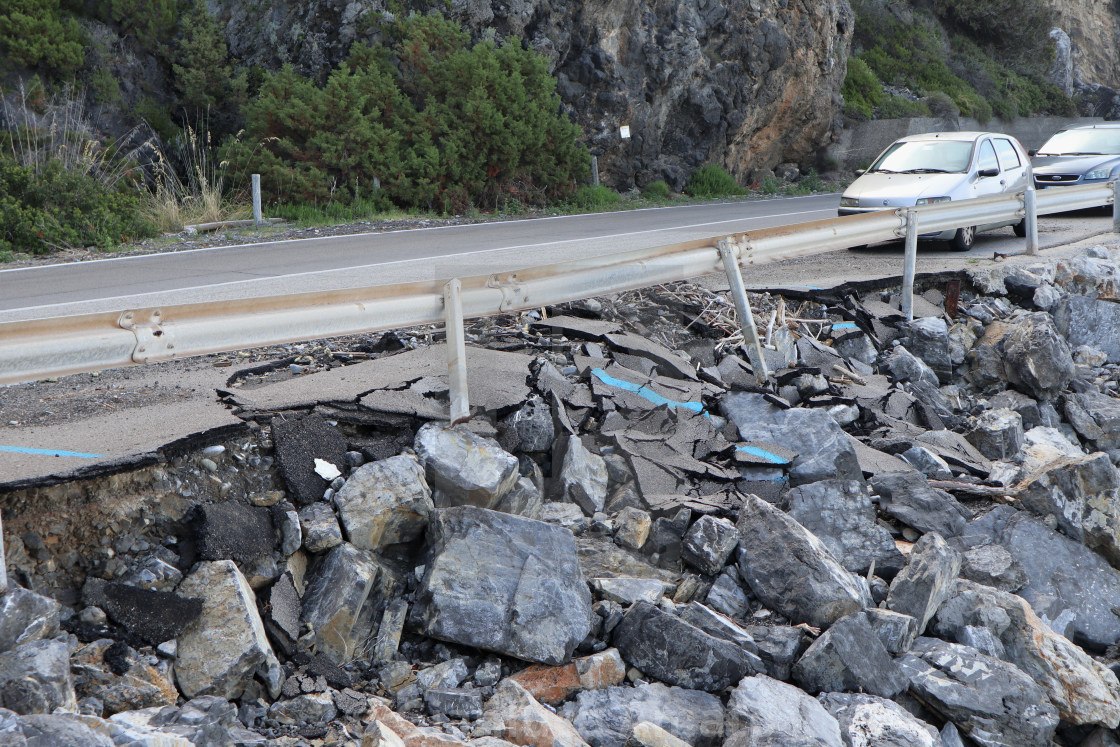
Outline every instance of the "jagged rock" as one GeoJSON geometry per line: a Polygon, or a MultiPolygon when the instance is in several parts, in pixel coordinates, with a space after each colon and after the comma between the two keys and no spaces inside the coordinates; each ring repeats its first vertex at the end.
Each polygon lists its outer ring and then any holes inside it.
{"type": "Polygon", "coordinates": [[[635,725],[625,747],[690,747],[687,742],[676,737],[664,729],[650,722],[642,722],[635,725]]]}
{"type": "Polygon", "coordinates": [[[562,461],[559,479],[559,500],[575,503],[589,516],[603,510],[606,501],[608,480],[606,464],[602,457],[589,451],[577,437],[570,437],[562,461]]]}
{"type": "Polygon", "coordinates": [[[499,441],[508,452],[545,452],[551,450],[555,436],[553,418],[550,408],[538,397],[534,396],[523,405],[501,421],[504,428],[503,437],[499,441]]]}
{"type": "Polygon", "coordinates": [[[650,556],[660,567],[679,570],[684,535],[688,528],[691,518],[691,513],[689,509],[683,507],[671,516],[664,516],[657,519],[653,522],[649,538],[643,548],[643,553],[650,556]]]}
{"type": "Polygon", "coordinates": [[[885,360],[885,364],[894,382],[908,381],[913,382],[925,382],[936,388],[939,384],[938,375],[922,360],[913,354],[903,346],[899,345],[894,348],[885,360]]]}
{"type": "Polygon", "coordinates": [[[70,659],[76,698],[96,697],[103,703],[103,715],[108,716],[121,712],[176,704],[178,694],[166,661],[153,665],[124,644],[103,639],[90,643],[76,651],[70,659]]]}
{"type": "Polygon", "coordinates": [[[1099,724],[1113,729],[1120,721],[1120,684],[1111,670],[1090,657],[1066,638],[1055,633],[1044,624],[1021,597],[968,581],[962,581],[938,613],[934,627],[937,635],[959,641],[969,627],[986,628],[1002,645],[1006,660],[1016,665],[1044,690],[1063,721],[1076,724],[1099,724]]]}
{"type": "Polygon", "coordinates": [[[255,674],[260,673],[274,696],[279,694],[283,673],[268,641],[257,609],[255,597],[246,580],[231,560],[200,562],[180,585],[180,594],[202,600],[202,613],[178,636],[175,669],[178,686],[186,696],[213,695],[228,699],[237,698],[255,674]]]}
{"type": "Polygon", "coordinates": [[[566,665],[552,667],[541,665],[533,665],[510,678],[526,689],[536,700],[555,705],[584,690],[595,690],[622,684],[627,670],[617,649],[612,648],[592,655],[574,660],[566,665]]]}
{"type": "Polygon", "coordinates": [[[1112,612],[1113,600],[1120,597],[1120,573],[1097,553],[1051,529],[1029,513],[1006,506],[999,506],[969,523],[962,535],[954,540],[955,545],[965,550],[993,543],[1001,545],[1023,569],[1027,580],[1025,586],[1018,592],[1049,627],[1057,633],[1100,650],[1120,639],[1120,618],[1112,612]]]}
{"type": "Polygon", "coordinates": [[[728,704],[727,728],[729,735],[726,744],[733,744],[737,747],[765,747],[769,745],[819,745],[823,747],[842,747],[843,743],[838,722],[818,701],[795,687],[773,679],[765,675],[744,678],[732,692],[728,704]]]}
{"type": "Polygon", "coordinates": [[[18,714],[48,714],[59,708],[70,711],[77,711],[77,703],[69,660],[69,652],[66,643],[57,640],[30,640],[0,655],[0,708],[5,708],[18,714]]]}
{"type": "Polygon", "coordinates": [[[419,429],[415,438],[414,447],[419,463],[423,465],[436,507],[468,505],[490,508],[494,507],[514,485],[518,478],[518,463],[516,458],[502,449],[496,441],[478,435],[462,426],[451,427],[438,423],[428,423],[419,429]]]}
{"type": "Polygon", "coordinates": [[[878,356],[878,352],[870,338],[863,331],[856,331],[835,338],[834,349],[846,358],[853,359],[869,366],[874,364],[878,356]]]}
{"type": "Polygon", "coordinates": [[[1039,474],[1034,475],[1018,495],[1023,505],[1040,516],[1054,515],[1061,530],[1072,538],[1100,552],[1114,563],[1120,563],[1120,473],[1113,465],[1107,454],[1099,453],[1089,456],[1052,463],[1039,474]]]}
{"type": "Polygon", "coordinates": [[[790,485],[798,485],[824,479],[862,479],[862,471],[849,437],[826,412],[802,408],[783,410],[771,404],[760,394],[732,393],[720,399],[720,411],[735,424],[743,441],[761,441],[779,444],[798,453],[788,473],[790,485]]]}
{"type": "Polygon", "coordinates": [[[891,584],[887,600],[888,609],[916,618],[918,634],[924,632],[929,621],[946,598],[953,592],[962,561],[960,553],[948,545],[937,533],[930,533],[923,536],[913,547],[907,565],[895,578],[891,584]]]}
{"type": "Polygon", "coordinates": [[[787,496],[789,515],[823,542],[846,570],[863,575],[874,562],[876,568],[889,574],[897,572],[906,562],[887,530],[876,523],[876,510],[864,482],[851,480],[824,480],[792,489],[787,496]]]}
{"type": "Polygon", "coordinates": [[[233,501],[204,505],[198,506],[195,530],[199,558],[206,560],[217,560],[230,559],[246,565],[271,552],[277,544],[277,532],[273,525],[270,512],[267,508],[248,505],[233,501]]]}
{"type": "Polygon", "coordinates": [[[427,524],[428,516],[434,506],[423,468],[413,455],[402,455],[362,465],[350,477],[334,497],[340,520],[349,542],[357,548],[376,552],[388,545],[413,541],[422,533],[427,524]]]}
{"type": "Polygon", "coordinates": [[[813,694],[834,691],[859,691],[890,698],[905,690],[909,685],[862,611],[840,618],[811,645],[792,668],[793,678],[802,688],[813,694]]]}
{"type": "Polygon", "coordinates": [[[471,687],[465,688],[437,689],[429,689],[424,692],[424,702],[431,713],[440,713],[452,718],[472,720],[480,718],[483,713],[482,695],[471,687]]]}
{"type": "Polygon", "coordinates": [[[321,499],[329,483],[315,472],[315,459],[321,459],[337,466],[345,464],[346,441],[342,434],[315,412],[296,419],[287,419],[279,416],[272,419],[271,428],[277,463],[291,496],[297,505],[306,505],[321,499]]]}
{"type": "Polygon", "coordinates": [[[615,541],[621,546],[633,550],[641,550],[648,539],[652,524],[652,520],[648,512],[632,506],[627,506],[620,511],[616,517],[617,528],[614,537],[615,541]]]}
{"type": "Polygon", "coordinates": [[[969,647],[928,638],[919,638],[910,653],[900,659],[900,665],[910,679],[912,692],[930,709],[951,721],[981,747],[1049,747],[1059,720],[1057,709],[1049,702],[1044,691],[1017,667],[985,655],[969,647]]]}
{"type": "Polygon", "coordinates": [[[819,694],[818,701],[838,721],[845,747],[943,747],[939,733],[934,727],[915,717],[895,702],[871,695],[833,692],[819,694]]]}
{"type": "Polygon", "coordinates": [[[1093,446],[1099,451],[1108,451],[1120,448],[1120,399],[1103,394],[1090,392],[1070,395],[1065,398],[1064,409],[1069,421],[1083,438],[1093,442],[1093,446]]]}
{"type": "Polygon", "coordinates": [[[1120,362],[1120,305],[1113,302],[1089,298],[1083,295],[1073,294],[1062,297],[1052,308],[1053,317],[1056,328],[1068,341],[1070,346],[1091,345],[1104,351],[1110,363],[1120,362]]]}
{"type": "Polygon", "coordinates": [[[51,598],[23,588],[12,585],[6,593],[0,592],[0,653],[4,653],[23,643],[58,636],[59,630],[61,605],[51,598]]]}
{"type": "Polygon", "coordinates": [[[342,532],[334,511],[327,503],[317,502],[304,507],[298,514],[303,544],[308,552],[317,553],[325,552],[341,545],[343,541],[342,532]]]}
{"type": "Polygon", "coordinates": [[[963,555],[960,575],[965,579],[1013,593],[1019,591],[1027,582],[1026,574],[1022,567],[1006,549],[1000,545],[990,544],[970,549],[963,555]]]}
{"type": "Polygon", "coordinates": [[[371,661],[375,663],[381,663],[389,661],[396,655],[407,617],[408,605],[404,599],[395,599],[386,606],[382,616],[371,652],[371,661]]]}
{"type": "Polygon", "coordinates": [[[700,691],[666,686],[657,682],[630,687],[612,687],[601,690],[581,692],[561,713],[569,718],[580,734],[592,747],[623,747],[636,724],[644,722],[653,723],[694,747],[714,747],[720,744],[724,735],[724,709],[718,697],[700,691]]]}
{"type": "Polygon", "coordinates": [[[1016,412],[1006,409],[993,409],[985,412],[978,417],[973,428],[967,435],[968,440],[986,457],[993,460],[1012,460],[1017,456],[1023,445],[1024,433],[1021,416],[1016,412]]]}
{"type": "Polygon", "coordinates": [[[266,741],[259,735],[244,729],[238,720],[236,704],[215,696],[200,696],[192,699],[179,708],[167,707],[157,709],[153,708],[119,713],[110,718],[110,723],[155,730],[160,733],[177,735],[196,745],[209,744],[259,744],[266,741]]]}
{"type": "Polygon", "coordinates": [[[454,658],[417,672],[415,681],[424,689],[448,689],[458,687],[469,675],[469,670],[464,659],[460,658],[454,658]]]}
{"type": "Polygon", "coordinates": [[[924,475],[913,472],[887,472],[877,474],[871,478],[871,490],[880,497],[879,506],[882,511],[921,532],[937,532],[946,536],[953,536],[960,532],[973,514],[948,493],[930,487],[924,475]]]}
{"type": "Polygon", "coordinates": [[[882,608],[870,608],[864,611],[871,626],[888,652],[893,655],[898,655],[908,652],[919,633],[917,619],[909,615],[882,608]]]}
{"type": "Polygon", "coordinates": [[[710,516],[701,516],[685,534],[681,551],[682,559],[705,574],[712,575],[719,573],[726,564],[728,559],[739,543],[739,534],[732,522],[710,516]]]}
{"type": "MultiPolygon", "coordinates": [[[[280,552],[285,558],[295,554],[303,544],[302,529],[300,525],[298,512],[294,510],[284,510],[273,513],[273,518],[278,524],[281,537],[280,552]]],[[[162,590],[171,590],[169,587],[162,590]]],[[[145,584],[134,584],[143,586],[145,584]]]]}
{"type": "Polygon", "coordinates": [[[753,639],[759,656],[765,668],[765,675],[784,682],[790,680],[792,667],[805,647],[803,643],[806,634],[799,628],[790,626],[748,625],[744,628],[753,639]]]}
{"type": "Polygon", "coordinates": [[[513,744],[528,747],[587,747],[576,726],[539,704],[522,686],[507,678],[499,686],[493,697],[485,705],[482,715],[482,721],[476,724],[474,734],[481,736],[496,736],[513,744]]]}
{"type": "Polygon", "coordinates": [[[414,612],[426,635],[542,663],[559,664],[568,661],[574,649],[590,632],[591,596],[582,576],[571,531],[550,524],[470,506],[434,510],[429,528],[429,559],[416,596],[414,612]]]}
{"type": "Polygon", "coordinates": [[[745,616],[749,610],[749,600],[739,584],[737,570],[732,566],[724,571],[715,581],[706,596],[706,603],[713,609],[732,618],[739,618],[745,616]]]}
{"type": "Polygon", "coordinates": [[[903,452],[900,456],[908,463],[928,478],[935,479],[952,479],[953,474],[947,462],[929,449],[923,446],[915,445],[903,452]]]}
{"type": "Polygon", "coordinates": [[[805,622],[818,627],[826,627],[838,619],[871,604],[870,593],[865,581],[845,570],[835,559],[819,539],[783,512],[752,495],[747,495],[742,506],[737,527],[742,538],[738,558],[739,572],[755,595],[770,608],[778,611],[795,622],[805,622]]]}
{"type": "MultiPolygon", "coordinates": [[[[1053,283],[1068,293],[1088,298],[1116,301],[1120,284],[1117,265],[1108,258],[1106,249],[1100,257],[1085,255],[1062,258],[1054,266],[1053,283]]],[[[1090,247],[1087,252],[1096,250],[1101,247],[1090,247]]]]}
{"type": "MultiPolygon", "coordinates": [[[[94,725],[108,724],[94,717],[80,717],[71,713],[19,715],[12,711],[0,708],[0,744],[13,747],[45,746],[54,747],[113,747],[117,744],[112,737],[95,729],[94,725]]],[[[187,743],[175,743],[169,737],[166,743],[168,747],[194,747],[187,743]]]]}
{"type": "Polygon", "coordinates": [[[591,587],[599,597],[628,606],[640,601],[644,601],[655,604],[661,599],[665,592],[665,584],[656,579],[616,577],[614,578],[598,578],[589,580],[591,587]]]}
{"type": "Polygon", "coordinates": [[[1023,315],[1009,324],[1009,330],[1000,343],[1003,351],[1003,363],[1006,376],[1011,385],[1039,400],[1051,400],[1066,388],[1075,373],[1069,344],[1061,335],[1051,315],[1042,311],[1023,315]]]}
{"type": "Polygon", "coordinates": [[[724,639],[714,637],[681,619],[645,602],[639,602],[632,607],[613,632],[613,642],[625,660],[642,671],[672,685],[712,692],[718,692],[757,670],[758,658],[750,656],[746,651],[724,639]]]}
{"type": "Polygon", "coordinates": [[[539,488],[535,482],[528,477],[520,477],[509,492],[494,506],[494,510],[535,519],[540,519],[542,515],[543,503],[543,497],[539,488]]]}
{"type": "Polygon", "coordinates": [[[763,671],[764,663],[755,656],[758,650],[753,638],[747,631],[730,619],[719,614],[701,603],[694,601],[677,608],[676,612],[682,620],[713,636],[732,642],[741,648],[750,655],[755,671],[763,671]]]}
{"type": "Polygon", "coordinates": [[[295,697],[274,702],[269,708],[268,716],[282,724],[303,726],[323,724],[335,720],[338,715],[338,710],[333,701],[331,694],[327,692],[301,694],[295,697]]]}
{"type": "Polygon", "coordinates": [[[943,318],[937,317],[924,317],[905,324],[900,331],[908,337],[907,347],[911,353],[923,361],[935,374],[941,383],[947,383],[952,375],[952,365],[947,325],[943,318]]]}
{"type": "Polygon", "coordinates": [[[344,542],[334,548],[322,559],[309,580],[302,602],[303,606],[301,619],[313,630],[312,650],[326,657],[337,664],[344,664],[366,653],[366,648],[383,612],[392,580],[385,569],[372,554],[344,542]]]}

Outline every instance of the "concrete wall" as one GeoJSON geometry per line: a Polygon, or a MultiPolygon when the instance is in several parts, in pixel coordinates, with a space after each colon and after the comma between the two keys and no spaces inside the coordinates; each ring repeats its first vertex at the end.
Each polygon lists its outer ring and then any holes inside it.
{"type": "Polygon", "coordinates": [[[1021,117],[1011,121],[992,119],[985,126],[971,118],[946,119],[929,117],[876,120],[854,123],[843,129],[838,140],[826,148],[826,156],[834,160],[844,169],[866,168],[877,155],[898,138],[926,132],[963,131],[977,130],[1002,132],[1014,136],[1028,149],[1037,149],[1054,133],[1065,127],[1102,122],[1102,118],[1064,117],[1021,117]]]}

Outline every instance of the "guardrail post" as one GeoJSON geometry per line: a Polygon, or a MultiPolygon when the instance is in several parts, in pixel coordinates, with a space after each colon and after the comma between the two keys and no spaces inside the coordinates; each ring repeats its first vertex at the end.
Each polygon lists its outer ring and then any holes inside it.
{"type": "Polygon", "coordinates": [[[591,158],[591,172],[592,186],[598,187],[600,184],[600,179],[597,156],[593,155],[591,158]]]}
{"type": "Polygon", "coordinates": [[[730,241],[721,238],[717,244],[735,303],[746,349],[757,381],[760,385],[765,384],[769,376],[763,352],[753,317],[753,313],[748,300],[739,265],[730,241]]]}
{"type": "Polygon", "coordinates": [[[3,534],[2,517],[0,517],[0,595],[6,593],[8,586],[4,546],[3,534]]]}
{"type": "Polygon", "coordinates": [[[459,278],[453,278],[444,287],[444,304],[447,339],[449,383],[450,415],[450,424],[455,425],[470,419],[466,359],[464,326],[461,299],[461,284],[459,278]]]}
{"type": "Polygon", "coordinates": [[[1113,182],[1113,233],[1120,233],[1120,180],[1113,182]]]}
{"type": "Polygon", "coordinates": [[[1029,255],[1038,255],[1039,247],[1037,224],[1037,193],[1034,185],[1029,185],[1025,188],[1024,195],[1024,201],[1026,228],[1026,253],[1029,255]]]}
{"type": "Polygon", "coordinates": [[[253,217],[255,225],[259,227],[263,221],[261,206],[260,174],[252,174],[251,176],[253,217]]]}
{"type": "Polygon", "coordinates": [[[914,210],[906,210],[906,217],[905,254],[902,292],[901,301],[901,310],[909,322],[913,320],[913,289],[916,270],[916,258],[918,227],[918,213],[914,210]]]}

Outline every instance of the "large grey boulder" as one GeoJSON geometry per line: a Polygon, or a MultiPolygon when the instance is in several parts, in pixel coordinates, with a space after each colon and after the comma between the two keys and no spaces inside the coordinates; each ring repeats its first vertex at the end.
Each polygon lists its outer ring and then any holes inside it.
{"type": "Polygon", "coordinates": [[[1009,323],[1009,330],[1002,340],[1004,370],[1008,380],[1015,388],[1039,400],[1052,400],[1064,390],[1074,376],[1074,367],[1070,345],[1061,335],[1049,313],[1036,312],[1024,315],[1009,323]]]}
{"type": "Polygon", "coordinates": [[[77,704],[69,659],[69,651],[66,643],[58,640],[33,640],[0,654],[0,708],[5,708],[20,714],[48,714],[57,709],[76,711],[77,704]]]}
{"type": "Polygon", "coordinates": [[[558,481],[558,500],[575,503],[589,516],[602,511],[606,501],[608,482],[607,465],[602,457],[589,451],[582,443],[578,437],[572,436],[567,441],[558,481]]]}
{"type": "Polygon", "coordinates": [[[838,722],[817,700],[795,687],[763,675],[744,678],[732,692],[727,705],[728,710],[727,725],[729,740],[739,747],[763,747],[781,745],[818,745],[822,747],[842,747],[843,743],[838,722]]]}
{"type": "Polygon", "coordinates": [[[414,442],[415,452],[426,473],[427,483],[432,490],[434,504],[438,507],[465,505],[493,508],[514,485],[518,477],[518,461],[515,457],[502,449],[496,441],[477,435],[463,426],[449,427],[440,423],[433,422],[420,427],[414,442]]]}
{"type": "Polygon", "coordinates": [[[230,700],[238,698],[255,675],[260,675],[274,697],[279,694],[283,673],[268,641],[256,604],[256,599],[247,581],[231,560],[200,562],[178,588],[181,595],[202,600],[202,612],[177,638],[175,673],[180,689],[186,696],[213,695],[230,700]]]}
{"type": "Polygon", "coordinates": [[[707,575],[717,575],[723,568],[739,542],[739,534],[733,523],[728,520],[709,516],[702,516],[686,532],[682,542],[681,554],[684,561],[707,575]]]}
{"type": "Polygon", "coordinates": [[[985,628],[1000,644],[1004,659],[1014,664],[1044,689],[1051,702],[1056,706],[1063,721],[1079,725],[1094,724],[1115,728],[1120,719],[1120,685],[1113,671],[1089,656],[1066,638],[1055,633],[1041,620],[1022,597],[968,581],[962,581],[938,613],[933,629],[939,636],[960,642],[971,628],[985,628]]]}
{"type": "Polygon", "coordinates": [[[695,626],[646,602],[637,602],[613,630],[613,641],[625,661],[642,671],[672,685],[718,693],[746,676],[759,671],[761,661],[741,647],[722,638],[712,636],[695,626]]]}
{"type": "Polygon", "coordinates": [[[51,598],[17,586],[12,586],[6,593],[0,592],[0,653],[6,652],[23,643],[35,640],[54,638],[59,632],[61,605],[51,598]]]}
{"type": "Polygon", "coordinates": [[[1111,611],[1120,595],[1120,573],[1097,553],[1051,529],[1030,513],[1007,506],[999,506],[969,523],[963,534],[952,542],[962,549],[969,550],[994,543],[1005,549],[1024,574],[1026,582],[1018,592],[1046,624],[1057,633],[1102,650],[1120,639],[1120,618],[1111,611]]]}
{"type": "Polygon", "coordinates": [[[879,504],[881,510],[922,533],[937,532],[945,536],[953,536],[962,530],[973,514],[947,492],[930,487],[924,475],[916,472],[889,472],[876,474],[871,481],[871,490],[880,497],[879,504]]]}
{"type": "Polygon", "coordinates": [[[756,596],[767,606],[781,613],[795,622],[805,622],[818,627],[827,627],[841,617],[871,605],[870,591],[865,580],[844,569],[818,538],[785,513],[753,495],[747,495],[741,508],[737,527],[742,538],[738,558],[740,574],[756,596]]]}
{"type": "MultiPolygon", "coordinates": [[[[118,744],[130,744],[130,741],[115,741],[110,735],[103,732],[109,723],[97,718],[70,713],[38,714],[19,716],[12,711],[0,708],[0,744],[10,747],[48,746],[53,747],[114,747],[118,744]]],[[[177,744],[171,737],[153,733],[143,735],[153,741],[145,742],[138,739],[135,743],[143,745],[152,744],[169,747],[193,747],[186,739],[177,744]]],[[[141,735],[127,734],[130,739],[141,735]]]]}
{"type": "Polygon", "coordinates": [[[695,747],[714,747],[720,744],[724,735],[725,710],[717,696],[703,692],[651,683],[628,687],[613,687],[582,692],[560,713],[570,719],[583,738],[593,747],[624,747],[636,724],[644,722],[653,723],[695,747]]]}
{"type": "Polygon", "coordinates": [[[1053,463],[1031,477],[1018,496],[1024,506],[1042,517],[1054,515],[1060,529],[1072,538],[1101,553],[1115,564],[1120,564],[1120,475],[1105,452],[1053,463]]]}
{"type": "Polygon", "coordinates": [[[1024,433],[1022,418],[1017,412],[1005,408],[985,411],[976,420],[966,437],[987,459],[998,460],[1013,460],[1019,453],[1023,445],[1024,433]]]}
{"type": "Polygon", "coordinates": [[[864,692],[888,698],[893,697],[907,688],[909,684],[862,611],[847,616],[836,622],[811,645],[794,666],[792,672],[794,680],[808,692],[853,691],[864,692]]]}
{"type": "Polygon", "coordinates": [[[886,368],[890,373],[892,380],[896,382],[908,381],[913,382],[924,382],[934,387],[939,385],[938,376],[929,365],[908,350],[905,346],[899,345],[892,349],[884,361],[886,368]]]}
{"type": "Polygon", "coordinates": [[[739,576],[737,568],[733,565],[727,568],[713,583],[706,596],[706,602],[708,606],[717,611],[732,618],[743,618],[749,611],[749,599],[739,583],[739,576]]]}
{"type": "Polygon", "coordinates": [[[747,625],[743,627],[753,639],[759,656],[765,667],[764,673],[771,678],[785,682],[790,680],[792,668],[799,656],[807,646],[805,632],[799,627],[784,625],[747,625]]]}
{"type": "Polygon", "coordinates": [[[817,701],[838,721],[845,747],[943,747],[939,733],[933,726],[920,720],[893,701],[867,694],[830,692],[819,695],[817,701]]]}
{"type": "Polygon", "coordinates": [[[1064,400],[1064,410],[1068,420],[1081,437],[1092,443],[1096,450],[1109,451],[1120,448],[1120,399],[1096,392],[1068,395],[1064,400]]]}
{"type": "Polygon", "coordinates": [[[912,692],[930,709],[952,722],[981,747],[1049,747],[1059,721],[1058,712],[1044,692],[1028,675],[1012,665],[981,653],[973,648],[929,638],[919,638],[910,653],[900,660],[900,665],[910,679],[912,692]]]}
{"type": "Polygon", "coordinates": [[[376,552],[388,545],[413,541],[422,533],[427,524],[429,514],[434,506],[423,468],[414,456],[402,455],[362,465],[352,474],[333,498],[349,542],[357,548],[376,552]]]}
{"type": "Polygon", "coordinates": [[[1061,298],[1052,310],[1056,327],[1068,341],[1070,346],[1090,345],[1105,352],[1110,363],[1120,363],[1120,304],[1113,302],[1094,299],[1081,295],[1073,294],[1061,298]]]}
{"type": "Polygon", "coordinates": [[[824,480],[794,488],[787,494],[788,514],[823,542],[846,570],[864,575],[874,562],[876,569],[889,575],[901,569],[905,560],[888,531],[877,523],[877,512],[865,483],[854,480],[824,480]]]}
{"type": "Polygon", "coordinates": [[[962,561],[961,554],[949,545],[938,534],[930,533],[920,538],[911,551],[908,564],[892,581],[887,599],[887,609],[914,617],[917,621],[917,628],[919,636],[924,631],[929,621],[943,602],[954,590],[962,561]]]}
{"type": "Polygon", "coordinates": [[[899,331],[908,338],[906,345],[910,352],[924,362],[934,372],[940,383],[947,383],[952,375],[952,362],[951,358],[948,326],[942,317],[921,317],[902,326],[899,331]]]}
{"type": "Polygon", "coordinates": [[[828,413],[822,410],[799,408],[783,410],[772,404],[759,394],[737,392],[726,395],[720,400],[720,411],[735,425],[743,441],[759,441],[779,444],[797,453],[788,474],[791,486],[825,479],[862,479],[862,471],[849,437],[828,413]]]}
{"type": "Polygon", "coordinates": [[[483,732],[497,738],[506,740],[505,744],[528,745],[541,745],[545,747],[588,747],[586,743],[573,724],[542,705],[521,685],[510,679],[506,679],[498,687],[493,697],[486,703],[481,715],[483,720],[475,725],[475,733],[483,732]]]}
{"type": "Polygon", "coordinates": [[[1022,567],[1005,547],[997,544],[985,544],[971,549],[963,554],[960,574],[962,578],[1013,593],[1018,592],[1027,582],[1027,577],[1022,567]]]}
{"type": "Polygon", "coordinates": [[[302,603],[301,620],[310,626],[313,633],[311,648],[340,666],[365,654],[371,645],[371,639],[384,610],[393,582],[387,571],[372,554],[344,542],[331,550],[314,569],[309,579],[302,603]]]}
{"type": "Polygon", "coordinates": [[[326,503],[316,502],[306,506],[299,510],[298,514],[301,542],[308,552],[319,553],[327,551],[338,546],[343,543],[342,531],[336,514],[333,508],[326,503]]]}
{"type": "Polygon", "coordinates": [[[590,632],[591,597],[580,568],[571,531],[551,524],[470,506],[434,510],[428,533],[430,545],[426,570],[416,594],[414,613],[426,635],[546,664],[560,664],[569,660],[574,649],[590,632]]]}

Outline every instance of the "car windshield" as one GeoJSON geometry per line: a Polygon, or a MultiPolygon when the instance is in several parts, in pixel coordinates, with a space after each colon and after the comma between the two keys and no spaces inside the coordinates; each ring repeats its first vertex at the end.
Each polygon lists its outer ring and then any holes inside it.
{"type": "Polygon", "coordinates": [[[1120,154],[1120,128],[1076,129],[1059,132],[1049,139],[1038,151],[1038,155],[1093,155],[1120,154]]]}
{"type": "Polygon", "coordinates": [[[973,142],[969,141],[931,140],[896,142],[869,168],[870,172],[907,173],[945,173],[966,171],[970,162],[973,142]]]}

